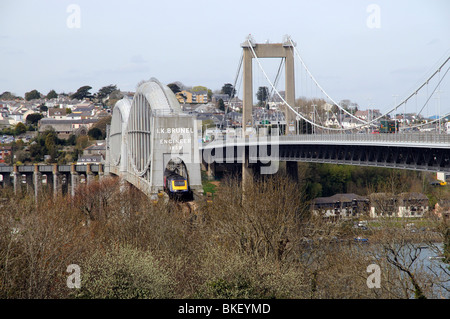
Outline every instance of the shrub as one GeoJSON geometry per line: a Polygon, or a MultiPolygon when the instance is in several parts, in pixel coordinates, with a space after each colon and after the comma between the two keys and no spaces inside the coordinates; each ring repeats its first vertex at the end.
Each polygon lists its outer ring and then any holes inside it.
{"type": "Polygon", "coordinates": [[[124,246],[110,251],[96,251],[93,255],[86,258],[80,265],[81,271],[81,286],[80,290],[75,292],[75,298],[117,299],[151,299],[168,298],[172,297],[173,282],[168,272],[162,268],[149,251],[145,252],[129,247],[124,246]]]}

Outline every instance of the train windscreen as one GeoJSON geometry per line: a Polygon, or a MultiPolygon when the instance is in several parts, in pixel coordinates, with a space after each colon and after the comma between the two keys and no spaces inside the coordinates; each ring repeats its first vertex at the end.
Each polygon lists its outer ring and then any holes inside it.
{"type": "Polygon", "coordinates": [[[175,180],[174,182],[174,186],[185,186],[185,181],[183,180],[175,180]]]}

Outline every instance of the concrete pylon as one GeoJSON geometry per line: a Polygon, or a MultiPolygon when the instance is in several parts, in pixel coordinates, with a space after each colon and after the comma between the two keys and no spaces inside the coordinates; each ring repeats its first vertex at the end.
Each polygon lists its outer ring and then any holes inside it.
{"type": "MultiPolygon", "coordinates": [[[[243,99],[242,122],[243,133],[244,137],[248,137],[253,127],[252,108],[253,110],[253,77],[252,62],[255,53],[257,58],[285,58],[285,99],[288,104],[293,107],[295,106],[295,81],[294,58],[294,49],[293,45],[289,40],[282,43],[271,43],[257,44],[249,40],[241,44],[243,51],[243,99]]],[[[286,104],[285,109],[285,114],[286,124],[284,132],[285,135],[296,134],[297,127],[295,124],[294,114],[286,104]]],[[[253,176],[252,170],[248,165],[248,155],[244,150],[242,166],[242,183],[243,187],[252,181],[253,176]]],[[[297,162],[287,162],[288,167],[297,167],[297,162]]],[[[292,176],[298,180],[298,174],[292,176]]]]}
{"type": "MultiPolygon", "coordinates": [[[[286,41],[282,43],[271,43],[257,44],[250,41],[246,41],[240,45],[243,49],[243,109],[242,124],[244,132],[247,135],[253,124],[252,116],[253,100],[253,77],[252,60],[254,57],[253,50],[255,53],[257,58],[285,58],[285,99],[287,103],[293,107],[295,106],[295,81],[294,58],[294,48],[291,42],[286,41]]],[[[287,105],[285,110],[286,124],[285,134],[287,135],[290,133],[295,134],[296,125],[292,126],[294,131],[289,130],[290,125],[294,118],[292,111],[291,112],[287,105]]]]}
{"type": "Polygon", "coordinates": [[[76,188],[78,185],[79,174],[76,172],[74,162],[73,164],[72,162],[70,171],[71,183],[70,188],[71,196],[74,197],[76,188]]]}
{"type": "Polygon", "coordinates": [[[19,176],[20,178],[18,170],[16,163],[15,165],[14,163],[13,168],[13,182],[14,194],[17,195],[18,188],[20,187],[20,183],[19,176]]]}
{"type": "Polygon", "coordinates": [[[38,164],[34,164],[33,178],[34,190],[35,201],[37,202],[38,201],[38,197],[42,183],[42,175],[39,171],[39,167],[38,164]]]}
{"type": "Polygon", "coordinates": [[[53,164],[52,172],[53,182],[53,195],[55,199],[61,190],[61,186],[60,175],[58,171],[58,167],[57,164],[53,164]]]}
{"type": "Polygon", "coordinates": [[[92,172],[91,169],[91,164],[89,163],[87,163],[86,172],[86,185],[88,185],[92,182],[94,177],[92,172]]]}

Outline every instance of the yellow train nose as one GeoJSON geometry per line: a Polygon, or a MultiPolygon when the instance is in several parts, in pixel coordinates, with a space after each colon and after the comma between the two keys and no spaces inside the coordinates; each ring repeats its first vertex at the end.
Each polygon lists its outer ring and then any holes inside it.
{"type": "Polygon", "coordinates": [[[186,180],[182,181],[178,180],[176,181],[172,181],[172,188],[174,191],[179,190],[187,190],[187,182],[186,180]]]}

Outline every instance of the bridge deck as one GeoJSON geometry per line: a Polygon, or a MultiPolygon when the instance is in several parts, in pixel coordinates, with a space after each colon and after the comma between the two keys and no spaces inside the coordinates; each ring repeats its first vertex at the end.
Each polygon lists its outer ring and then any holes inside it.
{"type": "Polygon", "coordinates": [[[218,164],[229,163],[243,163],[244,149],[247,154],[249,163],[268,163],[272,161],[297,161],[385,167],[429,171],[441,171],[450,172],[450,135],[441,134],[321,134],[314,135],[282,136],[251,138],[237,138],[217,140],[212,142],[203,144],[200,148],[205,162],[218,164]]]}

